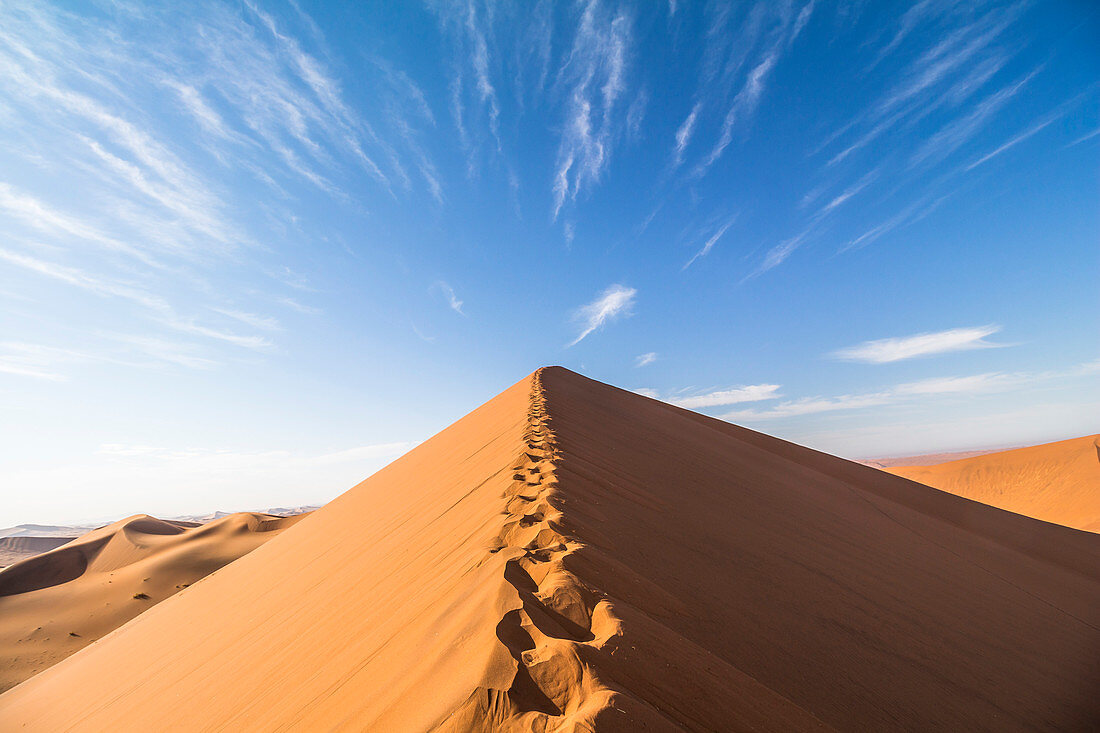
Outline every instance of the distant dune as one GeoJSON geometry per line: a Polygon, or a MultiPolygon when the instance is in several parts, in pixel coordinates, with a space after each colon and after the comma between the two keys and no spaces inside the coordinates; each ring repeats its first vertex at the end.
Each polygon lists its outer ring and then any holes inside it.
{"type": "Polygon", "coordinates": [[[69,542],[76,538],[62,536],[58,537],[22,536],[13,536],[11,537],[0,537],[0,569],[14,564],[29,557],[46,552],[69,542]]]}
{"type": "Polygon", "coordinates": [[[992,453],[930,465],[888,467],[887,471],[960,496],[1035,518],[1093,532],[1100,532],[1100,435],[1093,435],[1058,442],[992,453]]]}
{"type": "Polygon", "coordinates": [[[856,462],[877,468],[889,468],[901,466],[917,466],[929,465],[1000,452],[1007,449],[991,449],[937,453],[857,460],[856,462]]]}
{"type": "Polygon", "coordinates": [[[201,526],[193,522],[165,521],[142,515],[124,519],[70,541],[63,538],[4,538],[12,543],[34,539],[55,543],[54,548],[0,571],[0,690],[5,690],[87,646],[149,608],[254,549],[302,517],[283,518],[241,512],[201,526]]]}
{"type": "MultiPolygon", "coordinates": [[[[55,548],[105,525],[49,525],[23,524],[7,528],[0,528],[0,569],[55,548]]],[[[185,527],[195,526],[212,522],[231,515],[245,513],[271,515],[283,517],[307,513],[319,508],[315,506],[279,507],[247,512],[233,512],[217,511],[202,515],[190,515],[171,517],[161,520],[185,527]]]]}
{"type": "MultiPolygon", "coordinates": [[[[528,377],[262,546],[76,654],[0,696],[0,730],[166,730],[578,731],[1095,730],[1100,716],[1100,536],[1029,519],[586,379],[561,368],[547,368],[528,377]]],[[[121,593],[110,602],[132,604],[149,571],[111,577],[121,593]]]]}
{"type": "Polygon", "coordinates": [[[23,524],[12,527],[0,529],[0,538],[33,537],[64,537],[71,539],[97,528],[97,525],[79,526],[63,526],[49,525],[23,524]]]}

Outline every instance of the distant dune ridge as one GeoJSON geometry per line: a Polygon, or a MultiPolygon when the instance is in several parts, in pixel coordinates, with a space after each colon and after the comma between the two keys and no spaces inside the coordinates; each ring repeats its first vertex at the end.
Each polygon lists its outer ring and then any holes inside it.
{"type": "MultiPolygon", "coordinates": [[[[892,468],[902,466],[930,465],[1004,451],[1010,448],[1001,448],[929,454],[912,455],[895,457],[856,460],[857,463],[878,468],[892,468]]],[[[1012,446],[1013,449],[1021,446],[1012,446]]]]}
{"type": "Polygon", "coordinates": [[[1100,532],[1100,434],[929,465],[887,467],[887,471],[957,495],[1031,517],[1088,531],[1100,532]]]}
{"type": "Polygon", "coordinates": [[[156,726],[162,730],[599,731],[999,730],[1089,730],[1100,720],[1100,537],[1022,517],[587,379],[559,367],[531,375],[256,550],[142,614],[114,633],[0,696],[0,729],[103,731],[156,726]]]}
{"type": "Polygon", "coordinates": [[[0,569],[8,566],[27,558],[50,550],[72,541],[76,537],[24,536],[0,537],[0,569]]]}
{"type": "Polygon", "coordinates": [[[64,538],[5,538],[14,542],[34,539],[67,543],[20,562],[0,572],[0,692],[75,653],[166,598],[252,550],[301,518],[283,518],[261,514],[241,513],[226,516],[204,525],[183,521],[167,521],[139,515],[115,522],[69,542],[64,538]]]}

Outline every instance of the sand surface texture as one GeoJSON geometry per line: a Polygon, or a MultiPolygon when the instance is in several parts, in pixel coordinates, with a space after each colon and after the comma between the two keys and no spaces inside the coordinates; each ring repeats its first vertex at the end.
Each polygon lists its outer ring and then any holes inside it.
{"type": "Polygon", "coordinates": [[[887,468],[889,472],[960,496],[1039,519],[1093,532],[1100,532],[1100,434],[930,465],[887,468]]]}
{"type": "Polygon", "coordinates": [[[1009,513],[592,381],[560,368],[547,368],[517,384],[255,551],[151,609],[109,636],[0,696],[0,730],[48,730],[197,730],[517,731],[1086,730],[1100,719],[1100,537],[1009,513]]]}
{"type": "Polygon", "coordinates": [[[0,690],[6,690],[80,650],[161,601],[252,550],[298,520],[242,512],[199,527],[196,523],[165,521],[142,515],[118,521],[0,571],[0,690]]]}

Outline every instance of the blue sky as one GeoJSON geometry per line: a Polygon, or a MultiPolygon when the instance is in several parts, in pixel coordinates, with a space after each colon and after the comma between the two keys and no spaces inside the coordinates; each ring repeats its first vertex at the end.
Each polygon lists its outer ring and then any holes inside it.
{"type": "Polygon", "coordinates": [[[257,2],[4,4],[0,11],[0,463],[0,524],[93,520],[141,511],[165,514],[323,502],[541,365],[560,363],[595,378],[851,458],[1046,441],[1100,430],[1100,344],[1097,337],[1100,8],[1085,2],[583,2],[272,3],[257,2]]]}

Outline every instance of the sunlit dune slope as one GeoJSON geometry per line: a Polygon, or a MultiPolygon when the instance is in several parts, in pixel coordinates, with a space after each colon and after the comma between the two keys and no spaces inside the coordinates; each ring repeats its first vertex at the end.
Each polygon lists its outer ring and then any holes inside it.
{"type": "Polygon", "coordinates": [[[990,454],[932,465],[887,468],[888,472],[961,496],[1035,518],[1093,532],[1100,532],[1100,434],[990,454]]]}
{"type": "Polygon", "coordinates": [[[1094,686],[1100,672],[1100,538],[1012,514],[592,381],[557,367],[525,379],[254,552],[152,609],[111,635],[0,697],[0,729],[134,730],[155,722],[163,730],[728,731],[1087,729],[1100,715],[1094,686]]]}
{"type": "Polygon", "coordinates": [[[141,514],[97,529],[56,549],[31,557],[0,572],[0,690],[5,690],[74,653],[168,597],[254,549],[301,517],[282,518],[241,512],[199,527],[196,523],[165,521],[141,514]]]}

